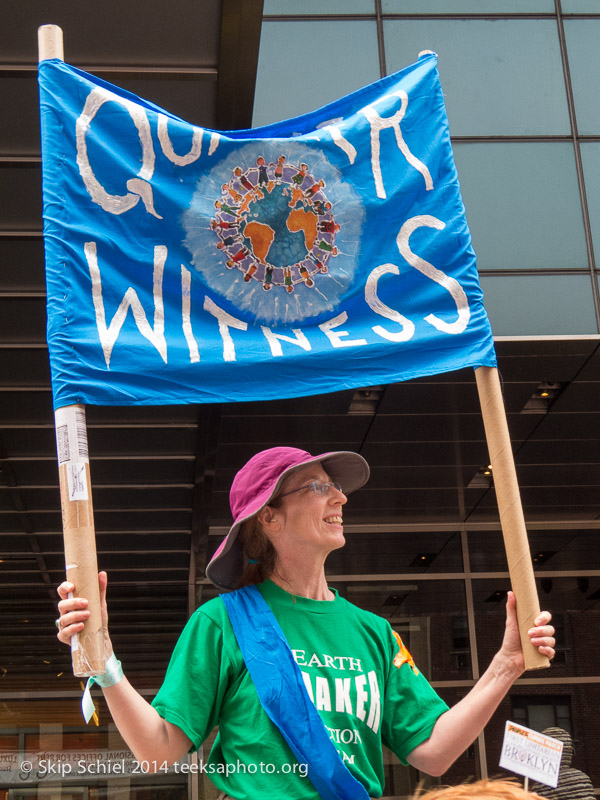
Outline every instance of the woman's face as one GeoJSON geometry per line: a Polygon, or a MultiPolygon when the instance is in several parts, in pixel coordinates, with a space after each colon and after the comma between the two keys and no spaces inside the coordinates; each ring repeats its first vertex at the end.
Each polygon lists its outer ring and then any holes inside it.
{"type": "Polygon", "coordinates": [[[284,548],[288,550],[300,547],[303,552],[313,551],[316,556],[322,557],[345,544],[342,513],[347,499],[344,493],[330,486],[326,494],[316,494],[308,484],[313,480],[328,484],[331,479],[320,464],[311,464],[289,476],[282,487],[281,494],[286,494],[270,510],[274,521],[270,537],[276,549],[284,548]]]}

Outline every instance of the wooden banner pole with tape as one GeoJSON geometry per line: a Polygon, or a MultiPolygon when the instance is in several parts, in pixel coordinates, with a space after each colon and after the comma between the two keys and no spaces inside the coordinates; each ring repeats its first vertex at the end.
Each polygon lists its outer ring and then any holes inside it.
{"type": "Polygon", "coordinates": [[[494,483],[512,587],[517,601],[516,609],[526,670],[546,668],[551,665],[549,659],[531,646],[527,632],[533,626],[540,609],[524,517],[498,371],[495,367],[477,367],[475,371],[494,483]]]}
{"type": "MultiPolygon", "coordinates": [[[[105,673],[104,637],[102,627],[98,580],[98,574],[85,411],[84,405],[70,405],[55,410],[55,421],[67,580],[75,585],[77,595],[88,598],[90,615],[82,631],[71,639],[73,671],[78,678],[105,673]]],[[[43,25],[38,30],[39,62],[52,58],[64,59],[62,29],[54,25],[43,25]]]]}

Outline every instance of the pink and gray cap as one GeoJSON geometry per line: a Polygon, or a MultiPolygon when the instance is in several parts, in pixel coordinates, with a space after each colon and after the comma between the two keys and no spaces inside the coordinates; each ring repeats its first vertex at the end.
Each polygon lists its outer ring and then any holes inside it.
{"type": "Polygon", "coordinates": [[[256,453],[236,474],[230,490],[230,504],[234,522],[224,540],[207,566],[206,575],[217,588],[228,590],[236,587],[244,566],[244,558],[238,535],[242,523],[252,517],[276,497],[285,478],[291,473],[312,463],[320,463],[332,481],[339,483],[346,495],[365,485],[369,476],[369,467],[363,457],[356,453],[348,451],[330,452],[315,456],[301,449],[290,447],[276,447],[256,453]]]}

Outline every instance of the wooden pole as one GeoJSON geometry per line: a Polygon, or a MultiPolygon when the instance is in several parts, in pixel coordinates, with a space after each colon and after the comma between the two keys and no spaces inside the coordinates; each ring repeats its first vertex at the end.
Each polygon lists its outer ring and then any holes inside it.
{"type": "Polygon", "coordinates": [[[38,49],[39,61],[56,58],[64,61],[63,34],[61,27],[54,25],[49,24],[38,27],[38,49]]]}
{"type": "Polygon", "coordinates": [[[56,409],[55,418],[61,502],[67,579],[74,584],[76,595],[88,598],[90,615],[81,632],[72,638],[71,643],[74,674],[81,678],[105,672],[104,636],[102,626],[90,472],[88,453],[85,409],[84,405],[71,405],[56,409]]]}
{"type": "MultiPolygon", "coordinates": [[[[105,673],[104,635],[102,627],[98,581],[98,574],[85,414],[85,407],[81,405],[71,405],[56,409],[55,420],[67,579],[75,585],[76,595],[88,598],[90,615],[81,633],[71,638],[71,645],[74,676],[83,677],[105,673]]],[[[39,59],[64,58],[62,30],[56,25],[43,25],[38,30],[39,59]]]]}
{"type": "Polygon", "coordinates": [[[511,582],[517,601],[517,614],[526,670],[546,668],[551,665],[549,659],[531,646],[527,632],[540,612],[539,604],[522,506],[498,372],[497,368],[477,367],[475,372],[493,475],[511,582]]]}

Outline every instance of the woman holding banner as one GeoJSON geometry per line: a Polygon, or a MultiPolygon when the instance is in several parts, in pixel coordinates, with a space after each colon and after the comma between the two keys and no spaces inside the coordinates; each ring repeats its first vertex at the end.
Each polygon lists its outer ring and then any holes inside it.
{"type": "MultiPolygon", "coordinates": [[[[313,456],[297,448],[278,447],[258,453],[235,475],[230,494],[234,524],[207,568],[207,576],[221,590],[239,589],[209,601],[192,615],[174,651],[163,685],[151,706],[128,683],[112,650],[107,628],[106,573],[99,574],[106,635],[107,673],[98,678],[115,723],[136,757],[156,770],[181,758],[191,749],[197,749],[217,724],[220,729],[204,770],[219,790],[238,800],[263,797],[351,799],[381,796],[384,784],[382,743],[391,748],[403,762],[431,775],[441,775],[478,735],[525,666],[512,592],[508,596],[504,641],[490,666],[466,697],[449,709],[425,680],[400,639],[385,620],[350,604],[327,586],[323,567],[328,554],[344,545],[343,510],[348,494],[366,484],[370,469],[357,453],[337,452],[313,456]]],[[[67,597],[74,587],[66,582],[59,587],[59,640],[67,644],[88,616],[85,598],[67,597]]],[[[550,658],[554,657],[554,633],[549,612],[541,612],[529,634],[531,645],[550,658]]]]}

